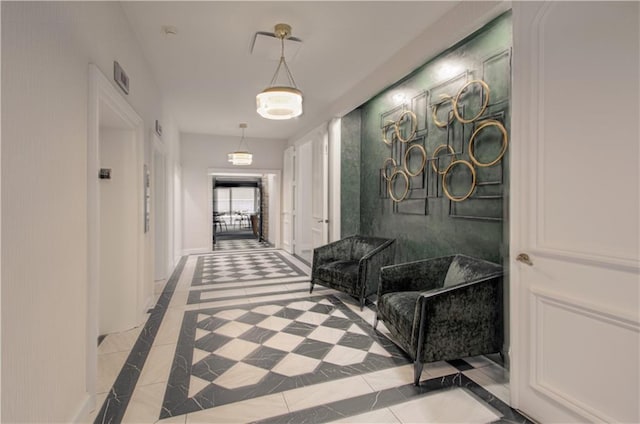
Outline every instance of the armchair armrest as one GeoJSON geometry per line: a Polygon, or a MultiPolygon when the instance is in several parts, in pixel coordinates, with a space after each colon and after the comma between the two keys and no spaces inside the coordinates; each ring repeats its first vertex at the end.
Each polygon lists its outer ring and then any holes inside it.
{"type": "Polygon", "coordinates": [[[450,263],[450,258],[445,257],[433,259],[422,260],[383,267],[381,270],[378,297],[390,292],[413,291],[425,291],[435,289],[442,286],[450,263]]]}
{"type": "Polygon", "coordinates": [[[417,343],[417,355],[425,362],[431,361],[435,354],[431,351],[434,345],[439,346],[438,356],[447,356],[447,350],[457,353],[464,352],[469,356],[481,353],[496,352],[501,349],[503,340],[502,281],[502,272],[497,272],[472,281],[453,286],[440,288],[421,293],[419,300],[420,315],[419,322],[414,326],[412,340],[417,343]]]}
{"type": "Polygon", "coordinates": [[[386,241],[362,257],[359,262],[360,275],[364,277],[365,284],[362,285],[362,294],[376,293],[379,281],[379,273],[382,267],[393,263],[395,256],[395,239],[391,239],[386,241]]]}

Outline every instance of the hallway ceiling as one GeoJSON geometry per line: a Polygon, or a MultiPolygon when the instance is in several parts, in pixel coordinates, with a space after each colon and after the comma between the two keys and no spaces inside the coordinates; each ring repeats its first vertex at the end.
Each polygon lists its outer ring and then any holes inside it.
{"type": "Polygon", "coordinates": [[[398,50],[416,37],[457,3],[424,1],[330,2],[214,1],[210,2],[150,1],[122,2],[124,11],[129,20],[163,93],[164,102],[182,132],[239,136],[238,122],[248,122],[247,137],[287,139],[328,119],[328,107],[348,90],[364,79],[398,50]],[[273,32],[274,24],[282,22],[292,25],[292,35],[303,40],[295,59],[290,61],[287,46],[285,54],[297,84],[304,94],[304,112],[301,117],[287,121],[269,121],[257,115],[255,108],[255,97],[271,80],[277,61],[249,52],[257,31],[273,32]],[[166,35],[161,29],[168,24],[177,27],[177,35],[166,35]]]}

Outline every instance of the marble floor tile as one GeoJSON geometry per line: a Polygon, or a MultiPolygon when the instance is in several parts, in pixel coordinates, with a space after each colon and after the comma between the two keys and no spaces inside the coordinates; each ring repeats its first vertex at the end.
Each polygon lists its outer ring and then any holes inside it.
{"type": "Polygon", "coordinates": [[[178,292],[174,292],[170,303],[169,308],[184,308],[187,303],[189,292],[187,291],[182,291],[178,292]]]}
{"type": "Polygon", "coordinates": [[[273,372],[290,377],[310,373],[314,371],[320,363],[320,360],[293,353],[289,353],[275,366],[272,369],[273,372]]]}
{"type": "Polygon", "coordinates": [[[332,348],[323,359],[323,361],[334,364],[342,366],[346,366],[356,364],[363,362],[366,356],[367,356],[367,352],[359,349],[354,349],[349,347],[337,345],[332,348]]]}
{"type": "Polygon", "coordinates": [[[507,404],[510,404],[510,390],[508,384],[500,383],[494,380],[480,369],[473,369],[462,372],[473,381],[481,386],[486,390],[507,404]]]}
{"type": "Polygon", "coordinates": [[[239,361],[243,359],[259,347],[259,345],[255,343],[239,339],[233,339],[220,348],[213,352],[217,355],[230,359],[239,361]]]}
{"type": "Polygon", "coordinates": [[[98,355],[98,363],[97,384],[96,393],[101,394],[109,391],[120,372],[129,354],[128,350],[123,352],[117,352],[98,355]]]}
{"type": "Polygon", "coordinates": [[[495,364],[495,363],[486,357],[482,355],[481,355],[479,356],[478,356],[462,358],[464,360],[468,363],[475,368],[481,368],[487,366],[489,366],[495,364]]]}
{"type": "MultiPolygon", "coordinates": [[[[367,383],[371,386],[373,390],[378,391],[413,383],[413,365],[405,365],[362,375],[367,383]]],[[[429,378],[426,372],[423,370],[421,380],[429,378]]]]}
{"type": "Polygon", "coordinates": [[[244,288],[235,288],[233,289],[221,290],[209,291],[205,291],[201,293],[200,298],[202,300],[212,300],[221,299],[227,297],[240,297],[248,295],[244,288]]]}
{"type": "Polygon", "coordinates": [[[95,420],[108,394],[108,392],[103,392],[105,393],[98,393],[96,396],[96,403],[95,408],[91,411],[89,412],[87,420],[87,423],[93,423],[95,420]]]}
{"type": "Polygon", "coordinates": [[[504,384],[509,383],[509,372],[502,367],[494,363],[493,364],[480,368],[479,370],[490,378],[497,383],[504,384]]]}
{"type": "Polygon", "coordinates": [[[372,393],[373,389],[366,382],[361,376],[351,377],[327,382],[288,391],[283,393],[290,411],[295,411],[352,397],[367,393],[372,393]]]}
{"type": "Polygon", "coordinates": [[[181,329],[184,311],[169,308],[166,312],[154,342],[154,346],[165,344],[176,344],[181,329]]]}
{"type": "Polygon", "coordinates": [[[296,335],[281,332],[276,334],[264,343],[262,344],[265,346],[289,352],[293,351],[300,343],[304,341],[304,338],[296,335]]]}
{"type": "Polygon", "coordinates": [[[171,417],[156,421],[157,424],[186,424],[187,415],[185,414],[186,415],[181,415],[173,417],[171,417]]]}
{"type": "Polygon", "coordinates": [[[500,416],[462,389],[453,389],[427,395],[420,398],[389,407],[390,411],[403,423],[489,423],[500,418],[500,416]]]}
{"type": "Polygon", "coordinates": [[[423,373],[426,373],[429,378],[436,378],[452,374],[456,374],[460,371],[456,368],[443,361],[438,361],[424,364],[423,373]]]}
{"type": "Polygon", "coordinates": [[[98,347],[98,354],[103,354],[126,351],[130,351],[137,339],[143,327],[142,325],[129,330],[117,333],[108,334],[100,344],[98,347]]]}
{"type": "Polygon", "coordinates": [[[188,414],[186,420],[186,424],[207,423],[223,424],[230,423],[246,423],[265,418],[282,415],[289,412],[283,394],[279,393],[278,394],[270,395],[229,404],[188,414]]]}
{"type": "MultiPolygon", "coordinates": [[[[334,344],[338,342],[345,334],[344,330],[337,329],[329,327],[323,327],[318,327],[308,335],[308,338],[321,341],[328,343],[334,344]]],[[[314,324],[314,322],[307,321],[300,319],[302,317],[299,317],[298,320],[304,322],[314,324]]]]}
{"type": "Polygon", "coordinates": [[[389,408],[384,408],[379,410],[375,410],[367,413],[361,414],[354,416],[346,417],[342,419],[330,422],[334,423],[345,424],[392,424],[401,423],[389,408]]]}
{"type": "Polygon", "coordinates": [[[172,361],[175,354],[176,346],[178,345],[170,344],[165,345],[160,345],[152,347],[144,366],[137,384],[140,385],[145,385],[163,382],[167,382],[170,373],[172,361]]]}
{"type": "Polygon", "coordinates": [[[159,417],[164,393],[167,384],[161,383],[138,387],[135,391],[130,401],[122,421],[122,423],[131,423],[135,424],[146,423],[153,423],[157,421],[159,417]]]}
{"type": "Polygon", "coordinates": [[[231,367],[216,379],[214,383],[227,389],[234,389],[257,384],[268,372],[267,370],[240,362],[231,367]]]}

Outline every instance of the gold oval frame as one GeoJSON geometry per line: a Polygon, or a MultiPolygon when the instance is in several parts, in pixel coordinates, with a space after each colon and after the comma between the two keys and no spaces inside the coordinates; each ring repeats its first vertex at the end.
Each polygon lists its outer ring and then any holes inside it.
{"type": "Polygon", "coordinates": [[[391,177],[391,176],[388,175],[386,171],[387,169],[387,164],[390,160],[393,165],[393,167],[394,173],[397,168],[397,164],[394,158],[388,158],[384,161],[383,166],[383,178],[388,181],[390,181],[391,177]]]}
{"type": "Polygon", "coordinates": [[[404,169],[408,175],[414,177],[419,175],[424,169],[426,163],[427,157],[427,153],[425,149],[422,145],[418,144],[412,144],[406,151],[404,157],[404,169]],[[415,148],[421,151],[422,155],[422,162],[420,166],[418,171],[414,173],[410,172],[408,164],[409,155],[410,151],[415,148]]]}
{"type": "Polygon", "coordinates": [[[465,160],[456,160],[449,165],[445,171],[442,178],[443,178],[442,184],[445,195],[452,201],[456,202],[460,202],[465,200],[471,196],[474,191],[476,187],[476,172],[472,164],[465,160]],[[451,169],[458,164],[461,164],[468,167],[471,171],[472,175],[472,181],[471,186],[469,190],[464,196],[458,197],[452,196],[447,187],[446,178],[451,169]]]}
{"type": "Polygon", "coordinates": [[[464,124],[473,122],[479,118],[483,114],[486,109],[489,102],[490,90],[488,84],[482,80],[471,80],[461,87],[457,94],[452,101],[452,108],[455,116],[460,122],[464,124]],[[460,97],[467,87],[473,84],[480,84],[484,88],[486,92],[481,110],[471,119],[466,119],[459,114],[458,108],[458,104],[460,97]]]}
{"type": "MultiPolygon", "coordinates": [[[[448,148],[452,155],[454,155],[451,159],[451,164],[454,160],[455,162],[455,157],[456,153],[452,146],[444,144],[442,144],[435,149],[433,155],[432,154],[432,159],[438,159],[438,155],[439,151],[445,148],[448,148]]],[[[436,165],[436,161],[434,160],[431,164],[432,168],[437,174],[442,175],[446,172],[446,168],[445,167],[445,171],[440,171],[436,165]]]]}
{"type": "Polygon", "coordinates": [[[417,129],[417,116],[413,111],[409,110],[404,110],[394,125],[395,133],[398,140],[403,143],[407,143],[413,139],[416,133],[417,129]],[[407,139],[401,137],[400,132],[399,126],[404,119],[406,115],[410,116],[412,130],[409,137],[405,138],[407,139]]]}
{"type": "Polygon", "coordinates": [[[437,112],[439,108],[443,105],[448,102],[452,102],[454,97],[447,95],[441,95],[442,101],[433,105],[432,108],[432,119],[437,128],[445,128],[454,120],[454,115],[451,115],[446,122],[439,121],[437,117],[437,112]]]}
{"type": "Polygon", "coordinates": [[[406,197],[408,193],[409,189],[409,178],[403,170],[397,169],[391,176],[388,182],[388,189],[389,195],[394,202],[398,203],[403,201],[406,197]],[[402,196],[396,197],[394,192],[392,188],[393,181],[399,173],[402,175],[406,183],[406,187],[402,196]]]}
{"type": "Polygon", "coordinates": [[[476,129],[473,133],[470,139],[468,148],[469,156],[472,162],[479,167],[487,167],[492,166],[496,164],[501,160],[505,153],[507,149],[508,145],[508,137],[507,132],[503,124],[498,121],[494,120],[483,121],[476,129]],[[476,136],[483,129],[490,126],[495,126],[499,129],[502,134],[502,148],[497,158],[492,161],[487,163],[479,162],[474,155],[473,148],[476,136]]]}
{"type": "Polygon", "coordinates": [[[382,128],[382,139],[385,144],[389,146],[392,146],[393,142],[393,140],[389,141],[387,138],[387,134],[389,127],[394,127],[394,131],[395,133],[395,128],[396,122],[392,120],[386,120],[382,128]]]}

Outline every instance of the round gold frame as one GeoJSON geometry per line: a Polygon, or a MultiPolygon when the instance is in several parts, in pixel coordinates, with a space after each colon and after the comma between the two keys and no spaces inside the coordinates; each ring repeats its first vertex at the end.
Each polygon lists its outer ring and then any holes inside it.
{"type": "Polygon", "coordinates": [[[476,172],[472,164],[465,160],[456,160],[449,165],[445,171],[442,178],[443,178],[442,184],[445,195],[452,201],[456,202],[460,202],[465,200],[471,196],[475,189],[476,185],[476,172]],[[451,169],[458,164],[466,166],[471,170],[472,176],[472,181],[471,186],[469,190],[464,196],[458,197],[452,196],[448,189],[447,185],[446,178],[451,169]]]}
{"type": "Polygon", "coordinates": [[[417,129],[417,118],[414,112],[410,110],[404,110],[394,125],[395,127],[395,133],[398,140],[403,143],[406,143],[413,139],[416,133],[417,129]],[[402,138],[399,127],[400,123],[404,120],[406,115],[409,115],[411,122],[411,132],[408,138],[402,138]]]}
{"type": "Polygon", "coordinates": [[[486,82],[479,80],[472,80],[463,85],[460,89],[457,94],[452,101],[452,108],[455,116],[462,124],[470,123],[476,120],[483,114],[486,109],[489,102],[490,89],[486,82]],[[459,114],[458,107],[458,103],[462,94],[468,86],[473,84],[480,84],[484,88],[486,92],[481,110],[474,117],[470,119],[466,119],[459,114]]]}
{"type": "Polygon", "coordinates": [[[418,144],[412,144],[406,151],[404,157],[404,166],[406,173],[410,176],[414,177],[419,175],[424,169],[427,159],[427,155],[426,151],[422,145],[418,144]],[[422,161],[420,166],[418,170],[414,173],[410,172],[408,163],[410,152],[414,148],[419,150],[422,154],[422,161]]]}
{"type": "Polygon", "coordinates": [[[382,128],[382,138],[384,143],[390,146],[393,144],[393,140],[389,141],[387,138],[387,134],[389,127],[393,126],[395,132],[395,128],[396,122],[392,120],[386,120],[382,128]]]}
{"type": "Polygon", "coordinates": [[[388,158],[384,161],[383,166],[383,178],[388,181],[392,180],[391,179],[391,176],[387,174],[387,165],[390,161],[393,165],[393,167],[394,173],[397,168],[397,164],[394,158],[388,158]]]}
{"type": "Polygon", "coordinates": [[[445,128],[453,121],[454,117],[452,114],[446,122],[439,121],[437,117],[437,112],[439,108],[443,105],[448,102],[452,102],[454,97],[446,95],[441,95],[442,101],[433,105],[432,108],[432,119],[435,125],[439,128],[445,128]]]}
{"type": "MultiPolygon", "coordinates": [[[[432,159],[438,159],[438,158],[437,154],[443,149],[447,149],[452,153],[450,154],[454,155],[451,159],[451,163],[455,160],[455,151],[452,146],[448,145],[442,144],[435,149],[432,156],[432,159]]],[[[440,171],[436,165],[436,161],[434,160],[431,164],[432,168],[436,173],[443,176],[446,171],[440,171]]]]}
{"type": "Polygon", "coordinates": [[[408,194],[409,188],[409,178],[406,173],[402,170],[397,170],[393,173],[388,181],[388,189],[389,195],[394,202],[398,203],[404,200],[408,194]],[[393,182],[397,175],[402,175],[406,183],[406,187],[401,197],[396,197],[394,192],[392,188],[393,182]]]}
{"type": "Polygon", "coordinates": [[[472,162],[476,165],[480,167],[487,167],[492,166],[496,164],[501,160],[505,153],[507,149],[508,145],[508,137],[507,132],[503,124],[498,121],[494,120],[488,120],[482,122],[476,129],[473,133],[469,141],[469,156],[472,162]],[[479,162],[474,155],[473,147],[477,134],[483,129],[490,126],[495,126],[499,129],[502,134],[502,148],[497,158],[492,161],[487,163],[479,162]]]}

